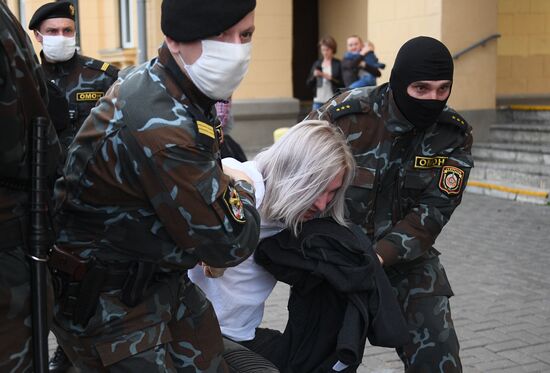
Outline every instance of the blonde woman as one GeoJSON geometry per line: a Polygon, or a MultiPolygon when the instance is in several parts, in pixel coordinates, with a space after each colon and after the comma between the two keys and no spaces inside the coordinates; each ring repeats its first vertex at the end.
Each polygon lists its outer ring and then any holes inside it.
{"type": "MultiPolygon", "coordinates": [[[[305,121],[294,126],[276,143],[256,156],[253,161],[242,163],[230,158],[223,159],[224,171],[229,175],[236,170],[246,173],[253,182],[256,194],[256,204],[261,216],[260,239],[270,236],[284,229],[289,229],[295,233],[299,232],[302,223],[316,217],[327,216],[344,225],[344,194],[353,177],[354,161],[343,136],[339,131],[324,121],[305,121]]],[[[256,329],[262,321],[265,301],[276,284],[276,279],[255,262],[252,256],[236,267],[229,268],[224,271],[204,266],[197,266],[189,272],[190,279],[201,287],[213,304],[218,317],[223,335],[237,342],[254,340],[256,329]],[[221,278],[211,278],[223,274],[221,278]]]]}

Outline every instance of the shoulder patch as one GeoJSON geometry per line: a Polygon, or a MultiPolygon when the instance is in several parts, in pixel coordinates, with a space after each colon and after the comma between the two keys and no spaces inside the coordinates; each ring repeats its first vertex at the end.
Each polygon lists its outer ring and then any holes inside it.
{"type": "Polygon", "coordinates": [[[464,179],[464,171],[458,167],[450,166],[444,166],[441,171],[439,186],[440,190],[444,192],[449,195],[456,195],[460,193],[464,179]]]}
{"type": "Polygon", "coordinates": [[[85,65],[90,68],[103,72],[109,76],[115,78],[119,77],[118,76],[119,69],[116,67],[106,62],[94,59],[90,59],[92,63],[86,63],[85,59],[84,58],[85,65]]]}
{"type": "Polygon", "coordinates": [[[335,106],[330,107],[329,112],[333,120],[335,120],[339,118],[347,115],[352,114],[362,113],[363,111],[359,100],[350,100],[341,103],[335,106]]]}
{"type": "Polygon", "coordinates": [[[238,193],[236,189],[230,185],[225,190],[223,198],[225,202],[227,208],[231,216],[236,222],[240,223],[244,223],[246,222],[243,204],[238,193]]]}
{"type": "Polygon", "coordinates": [[[465,119],[461,115],[456,112],[452,110],[444,110],[439,117],[437,121],[438,123],[451,125],[460,128],[464,132],[468,131],[469,125],[465,119]]]}

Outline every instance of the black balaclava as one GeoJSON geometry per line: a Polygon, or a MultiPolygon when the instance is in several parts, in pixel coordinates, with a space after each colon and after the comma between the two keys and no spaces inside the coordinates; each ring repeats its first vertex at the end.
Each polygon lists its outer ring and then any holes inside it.
{"type": "Polygon", "coordinates": [[[409,40],[401,47],[396,57],[390,78],[390,86],[393,92],[393,96],[399,109],[406,119],[419,129],[424,129],[432,125],[437,119],[445,107],[447,99],[443,101],[430,99],[426,100],[411,97],[407,92],[407,88],[412,82],[427,80],[453,80],[453,60],[449,51],[443,43],[431,37],[421,36],[409,40]]]}

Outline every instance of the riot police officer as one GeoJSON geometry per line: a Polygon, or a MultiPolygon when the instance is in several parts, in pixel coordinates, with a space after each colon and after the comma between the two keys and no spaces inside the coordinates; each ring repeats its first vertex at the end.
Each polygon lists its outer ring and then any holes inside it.
{"type": "Polygon", "coordinates": [[[345,92],[331,100],[318,112],[310,113],[309,118],[330,120],[347,135],[357,163],[355,180],[347,193],[347,203],[351,219],[363,228],[375,244],[375,249],[389,277],[408,324],[411,343],[396,349],[408,372],[462,372],[459,354],[459,344],[451,315],[449,299],[453,294],[444,269],[439,259],[440,254],[433,246],[438,235],[460,203],[473,162],[471,154],[472,128],[458,113],[446,106],[453,84],[453,59],[446,46],[438,40],[428,37],[417,37],[406,42],[399,50],[391,73],[390,82],[374,88],[361,88],[345,92]]]}
{"type": "Polygon", "coordinates": [[[256,0],[163,0],[160,24],[166,40],[157,57],[144,64],[124,71],[87,118],[70,147],[62,178],[56,182],[55,200],[57,208],[58,238],[50,263],[57,286],[53,330],[72,362],[83,371],[129,371],[224,372],[228,370],[221,356],[224,348],[218,323],[212,307],[201,291],[188,280],[187,271],[199,262],[218,268],[237,265],[250,255],[257,244],[259,232],[259,216],[255,208],[254,190],[248,177],[242,173],[221,168],[218,157],[221,135],[215,115],[214,104],[231,96],[248,70],[256,0]]]}
{"type": "Polygon", "coordinates": [[[80,55],[76,49],[76,28],[75,19],[76,15],[74,5],[67,1],[46,3],[35,11],[29,23],[29,29],[33,30],[35,38],[43,46],[40,54],[46,78],[49,82],[55,84],[64,94],[69,106],[69,122],[67,127],[57,129],[59,138],[65,152],[90,111],[113,83],[117,80],[118,69],[112,65],[92,58],[80,55]]]}

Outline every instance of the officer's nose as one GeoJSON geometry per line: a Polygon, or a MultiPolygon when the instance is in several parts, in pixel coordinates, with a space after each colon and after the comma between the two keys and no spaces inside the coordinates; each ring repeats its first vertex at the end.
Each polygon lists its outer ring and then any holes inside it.
{"type": "Polygon", "coordinates": [[[434,100],[438,100],[439,99],[437,90],[435,89],[431,90],[430,90],[428,95],[428,99],[434,100]]]}

